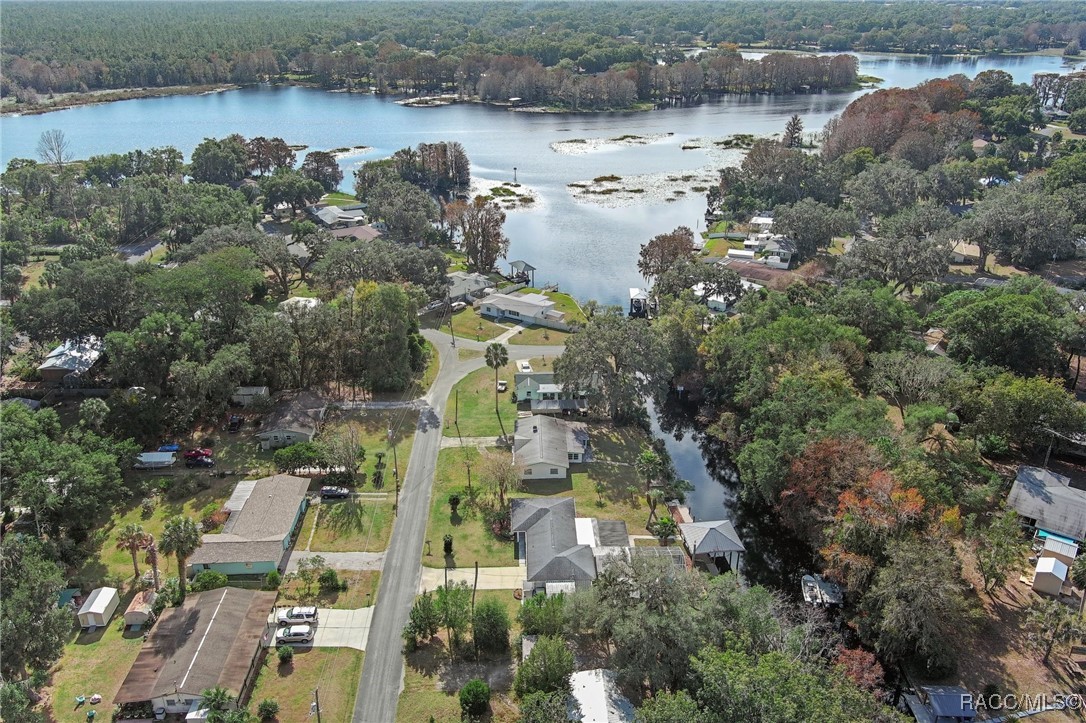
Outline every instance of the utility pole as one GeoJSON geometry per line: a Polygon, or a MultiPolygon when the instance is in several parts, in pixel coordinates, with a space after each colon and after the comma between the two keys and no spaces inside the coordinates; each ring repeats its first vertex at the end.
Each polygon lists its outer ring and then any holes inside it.
{"type": "Polygon", "coordinates": [[[458,387],[454,391],[454,425],[458,427],[458,387]]]}
{"type": "Polygon", "coordinates": [[[388,443],[392,448],[394,460],[394,478],[396,486],[396,503],[395,508],[397,516],[398,514],[398,501],[400,489],[400,482],[398,474],[398,460],[395,441],[394,440],[393,430],[390,424],[387,430],[388,443]]]}
{"type": "Polygon", "coordinates": [[[317,723],[321,723],[321,713],[319,699],[319,688],[314,689],[315,703],[315,711],[317,719],[317,723]]]}

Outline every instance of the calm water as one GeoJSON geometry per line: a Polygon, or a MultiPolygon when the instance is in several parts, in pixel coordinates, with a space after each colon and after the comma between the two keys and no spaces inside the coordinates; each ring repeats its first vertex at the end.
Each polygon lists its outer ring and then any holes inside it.
{"type": "MultiPolygon", "coordinates": [[[[535,189],[540,199],[536,209],[509,213],[506,229],[512,241],[509,259],[524,258],[537,267],[537,282],[555,282],[578,298],[625,304],[627,288],[644,283],[635,270],[639,244],[680,224],[698,228],[705,209],[700,193],[671,203],[657,200],[620,208],[605,208],[572,200],[566,184],[606,174],[629,175],[691,171],[710,162],[704,151],[681,151],[682,144],[691,138],[780,133],[791,114],[800,114],[808,131],[817,130],[863,92],[796,96],[729,97],[694,108],[650,112],[585,115],[550,115],[515,113],[473,105],[425,109],[406,108],[381,98],[290,87],[261,87],[208,95],[134,100],[79,108],[44,115],[0,118],[0,164],[16,157],[34,157],[37,139],[44,130],[63,129],[76,157],[173,144],[187,155],[205,137],[274,135],[317,151],[364,144],[374,150],[342,161],[349,189],[352,170],[365,160],[385,157],[401,147],[442,140],[459,140],[466,148],[476,176],[498,181],[511,180],[516,166],[518,181],[535,189]],[[580,156],[561,155],[551,150],[551,142],[573,139],[673,133],[648,146],[619,147],[580,156]]],[[[698,519],[733,519],[747,549],[744,566],[748,579],[794,593],[798,574],[812,566],[812,553],[787,535],[764,513],[738,501],[736,474],[722,446],[699,432],[684,411],[667,404],[660,412],[650,406],[654,433],[665,440],[679,475],[696,485],[688,501],[698,519]]],[[[1060,58],[1038,56],[964,60],[861,55],[861,73],[885,78],[884,87],[910,87],[935,77],[1000,68],[1012,73],[1018,82],[1028,82],[1034,73],[1067,70],[1060,58]]]]}
{"type": "MultiPolygon", "coordinates": [[[[768,134],[781,132],[789,115],[800,114],[808,131],[816,130],[861,93],[784,96],[729,97],[694,108],[638,113],[559,115],[515,113],[473,105],[423,109],[407,108],[374,96],[324,92],[316,89],[260,87],[207,95],[144,99],[83,107],[43,115],[0,118],[0,164],[16,157],[34,157],[37,139],[45,129],[63,129],[76,157],[174,144],[187,155],[203,138],[231,134],[277,136],[315,150],[367,144],[373,151],[341,161],[346,173],[344,188],[351,187],[351,171],[363,161],[387,156],[401,147],[446,139],[462,142],[471,158],[476,177],[511,181],[516,166],[518,181],[535,188],[541,200],[536,209],[509,213],[506,230],[512,242],[509,259],[524,258],[537,267],[537,282],[553,282],[578,297],[625,304],[627,287],[642,285],[635,264],[640,243],[679,225],[700,226],[705,202],[699,193],[674,202],[647,199],[639,205],[607,209],[571,199],[566,184],[606,174],[627,175],[692,171],[710,163],[705,151],[681,151],[682,143],[695,137],[722,137],[737,133],[768,134]],[[549,143],[576,138],[612,137],[627,134],[675,134],[648,146],[612,148],[580,156],[561,155],[550,150],[549,143]]],[[[1067,70],[1060,58],[1038,56],[963,60],[861,55],[861,72],[886,79],[885,87],[915,85],[929,78],[1001,67],[1027,83],[1035,72],[1067,70]]]]}

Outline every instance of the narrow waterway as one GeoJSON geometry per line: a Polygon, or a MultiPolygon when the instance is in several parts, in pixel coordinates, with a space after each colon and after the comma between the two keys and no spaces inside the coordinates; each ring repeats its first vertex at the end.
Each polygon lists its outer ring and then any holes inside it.
{"type": "Polygon", "coordinates": [[[670,397],[658,406],[650,400],[647,405],[653,436],[663,440],[679,477],[690,482],[696,489],[687,495],[687,505],[698,521],[725,519],[731,520],[746,549],[742,564],[743,573],[748,582],[779,590],[791,597],[799,597],[799,577],[815,568],[815,554],[808,546],[782,527],[770,510],[740,500],[740,482],[738,473],[723,443],[699,429],[693,411],[670,397]]]}

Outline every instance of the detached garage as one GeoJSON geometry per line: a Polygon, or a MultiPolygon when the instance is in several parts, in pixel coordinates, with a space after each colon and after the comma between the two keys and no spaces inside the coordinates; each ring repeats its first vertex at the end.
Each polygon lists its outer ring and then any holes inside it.
{"type": "Polygon", "coordinates": [[[77,613],[80,626],[85,629],[106,626],[116,610],[120,600],[117,588],[102,587],[96,589],[90,594],[77,613]]]}

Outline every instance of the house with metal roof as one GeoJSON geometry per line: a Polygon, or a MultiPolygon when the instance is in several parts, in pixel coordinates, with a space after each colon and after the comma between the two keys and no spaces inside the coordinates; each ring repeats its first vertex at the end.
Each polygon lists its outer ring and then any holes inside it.
{"type": "Polygon", "coordinates": [[[201,545],[188,560],[193,574],[205,570],[213,570],[229,576],[248,575],[264,575],[281,567],[287,558],[294,533],[301,521],[308,506],[309,479],[281,474],[260,479],[239,482],[225,506],[230,515],[220,533],[203,534],[201,545]]]}
{"type": "Polygon", "coordinates": [[[158,622],[149,632],[137,656],[114,699],[120,706],[150,704],[156,715],[191,713],[200,709],[202,691],[219,685],[238,698],[239,705],[245,705],[261,666],[265,644],[270,637],[269,619],[277,593],[226,587],[200,593],[189,593],[180,606],[164,610],[158,622]]]}
{"type": "Polygon", "coordinates": [[[528,371],[515,373],[514,382],[515,400],[519,403],[527,402],[530,410],[534,414],[584,413],[589,406],[584,393],[569,394],[565,392],[561,384],[558,384],[553,372],[544,372],[528,371]]]}
{"type": "Polygon", "coordinates": [[[928,723],[961,723],[974,720],[977,715],[973,694],[963,688],[955,686],[932,686],[921,686],[916,693],[906,693],[903,697],[907,706],[916,720],[928,723]]]}
{"type": "Polygon", "coordinates": [[[727,520],[696,522],[682,522],[678,524],[680,535],[687,550],[694,562],[709,563],[718,569],[723,569],[725,561],[731,570],[738,571],[742,555],[745,549],[732,523],[727,520]]]}
{"type": "Polygon", "coordinates": [[[323,421],[327,405],[324,399],[311,391],[287,392],[279,396],[275,408],[262,423],[258,435],[262,450],[272,450],[298,443],[312,441],[323,421]]]}
{"type": "Polygon", "coordinates": [[[447,279],[449,286],[448,295],[449,301],[463,301],[470,302],[475,297],[482,294],[485,290],[494,288],[494,283],[488,276],[475,272],[454,271],[447,274],[447,279]]]}
{"type": "Polygon", "coordinates": [[[84,339],[68,339],[49,353],[37,369],[42,379],[46,383],[74,385],[78,383],[78,379],[92,368],[101,357],[104,346],[102,340],[97,337],[92,336],[84,339]]]}
{"type": "Polygon", "coordinates": [[[307,211],[314,220],[327,228],[341,228],[363,224],[366,219],[366,204],[359,203],[342,206],[309,207],[307,211]]]}
{"type": "Polygon", "coordinates": [[[1086,539],[1086,490],[1071,486],[1071,478],[1044,469],[1030,466],[1020,466],[1007,500],[1007,505],[1018,513],[1022,523],[1041,532],[1054,533],[1076,543],[1086,539]]]}
{"type": "Polygon", "coordinates": [[[476,302],[475,306],[481,315],[500,321],[510,321],[527,326],[535,325],[567,331],[570,327],[564,320],[564,313],[556,310],[556,302],[541,293],[531,292],[511,294],[494,293],[476,302]]]}
{"type": "Polygon", "coordinates": [[[567,476],[570,465],[587,461],[590,445],[585,425],[543,415],[535,415],[516,420],[514,431],[513,461],[522,480],[544,479],[560,479],[567,476]]]}
{"type": "Polygon", "coordinates": [[[518,554],[525,562],[526,575],[523,587],[527,597],[539,592],[551,594],[589,586],[596,577],[596,566],[591,542],[579,538],[575,514],[575,503],[572,497],[553,497],[549,498],[515,498],[511,500],[511,532],[515,535],[518,554]]]}

